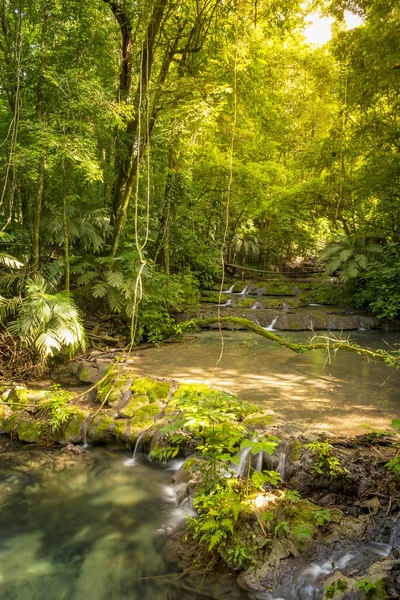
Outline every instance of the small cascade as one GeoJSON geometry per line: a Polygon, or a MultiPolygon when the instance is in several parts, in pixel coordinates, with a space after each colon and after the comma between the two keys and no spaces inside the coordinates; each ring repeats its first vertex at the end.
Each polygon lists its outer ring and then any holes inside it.
{"type": "Polygon", "coordinates": [[[361,331],[367,331],[368,329],[363,322],[360,321],[360,326],[358,330],[361,331]]]}
{"type": "Polygon", "coordinates": [[[234,285],[233,285],[227,290],[222,291],[223,294],[228,294],[233,293],[234,285]]]}
{"type": "Polygon", "coordinates": [[[279,317],[279,313],[272,321],[269,326],[262,328],[265,329],[267,331],[278,331],[274,329],[274,327],[279,317]]]}
{"type": "Polygon", "coordinates": [[[374,542],[370,542],[351,547],[347,550],[337,552],[319,564],[312,562],[305,566],[301,566],[286,578],[271,592],[267,592],[262,596],[266,600],[314,600],[322,597],[325,585],[326,577],[337,570],[341,570],[345,568],[349,565],[354,565],[355,568],[362,568],[366,560],[370,563],[374,561],[377,557],[382,557],[386,556],[390,553],[391,547],[386,544],[381,544],[374,542]]]}
{"type": "Polygon", "coordinates": [[[128,459],[123,463],[127,466],[132,466],[136,464],[136,457],[138,453],[140,450],[142,439],[144,435],[144,433],[142,433],[137,439],[134,449],[133,454],[131,459],[128,459]]]}
{"type": "Polygon", "coordinates": [[[247,286],[245,286],[241,292],[240,291],[239,295],[244,295],[248,292],[249,288],[248,284],[247,286]]]}
{"type": "Polygon", "coordinates": [[[277,472],[281,475],[282,480],[284,480],[285,473],[286,455],[284,452],[279,452],[277,470],[276,468],[277,472]]]}
{"type": "Polygon", "coordinates": [[[251,307],[254,311],[254,309],[261,309],[264,307],[260,304],[262,303],[257,302],[251,307]]]}
{"type": "Polygon", "coordinates": [[[246,448],[244,449],[243,449],[240,456],[240,460],[236,473],[238,478],[247,475],[248,468],[248,464],[250,459],[250,448],[246,448]]]}
{"type": "Polygon", "coordinates": [[[257,454],[255,470],[258,471],[262,472],[263,462],[263,452],[261,451],[257,454]]]}
{"type": "Polygon", "coordinates": [[[392,528],[389,542],[390,546],[394,548],[398,548],[400,545],[400,514],[394,522],[393,527],[394,528],[392,528]]]}

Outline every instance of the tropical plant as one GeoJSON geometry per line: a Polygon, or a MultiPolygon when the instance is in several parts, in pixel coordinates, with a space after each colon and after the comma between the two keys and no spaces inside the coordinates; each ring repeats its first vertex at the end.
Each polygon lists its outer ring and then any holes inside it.
{"type": "Polygon", "coordinates": [[[372,239],[356,235],[352,236],[345,236],[338,240],[329,244],[322,254],[320,260],[326,262],[326,273],[332,274],[338,271],[340,281],[346,282],[359,276],[368,265],[370,260],[381,254],[383,249],[381,245],[372,239]]]}
{"type": "Polygon", "coordinates": [[[37,350],[40,360],[44,363],[56,353],[67,351],[71,353],[79,349],[85,350],[85,333],[80,314],[70,294],[66,292],[50,293],[48,286],[42,276],[36,275],[26,281],[24,295],[8,299],[1,296],[0,303],[0,314],[1,322],[5,328],[27,346],[33,347],[37,350]]]}

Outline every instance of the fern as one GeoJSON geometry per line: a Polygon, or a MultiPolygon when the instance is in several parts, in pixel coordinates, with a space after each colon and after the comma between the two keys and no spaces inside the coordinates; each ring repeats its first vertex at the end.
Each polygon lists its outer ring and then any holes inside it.
{"type": "Polygon", "coordinates": [[[19,337],[25,345],[35,347],[40,357],[44,362],[55,353],[67,349],[72,352],[86,347],[85,334],[80,315],[70,295],[66,292],[61,292],[54,294],[49,293],[48,286],[43,278],[38,275],[27,281],[25,288],[25,296],[8,299],[0,298],[0,320],[14,336],[19,337]],[[16,317],[11,321],[7,320],[12,316],[16,317]]]}

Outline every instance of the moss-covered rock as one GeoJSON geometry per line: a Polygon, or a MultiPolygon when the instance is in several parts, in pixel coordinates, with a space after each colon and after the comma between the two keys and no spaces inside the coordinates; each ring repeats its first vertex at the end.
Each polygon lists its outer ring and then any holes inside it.
{"type": "Polygon", "coordinates": [[[16,432],[19,440],[23,442],[36,443],[40,441],[43,435],[43,427],[42,423],[38,420],[34,420],[21,414],[16,428],[16,432]]]}
{"type": "Polygon", "coordinates": [[[91,422],[88,428],[87,434],[87,438],[89,442],[96,443],[105,443],[113,440],[112,430],[113,420],[110,416],[99,414],[91,422]]]}
{"type": "Polygon", "coordinates": [[[133,380],[133,376],[129,373],[125,373],[122,371],[116,371],[114,367],[112,366],[105,370],[105,379],[99,384],[97,397],[100,402],[107,400],[107,404],[112,405],[124,399],[126,395],[130,396],[130,390],[133,380]]]}
{"type": "Polygon", "coordinates": [[[5,423],[10,416],[12,415],[12,411],[9,407],[2,405],[0,405],[0,432],[4,431],[4,427],[5,423]]]}
{"type": "Polygon", "coordinates": [[[76,406],[70,406],[70,415],[66,425],[58,432],[54,434],[54,439],[61,444],[75,444],[80,443],[83,439],[83,432],[85,423],[89,416],[89,412],[82,409],[76,406]]]}
{"type": "Polygon", "coordinates": [[[141,377],[136,379],[135,379],[130,389],[136,395],[141,396],[145,396],[150,403],[155,402],[158,400],[166,400],[170,392],[171,387],[171,383],[167,381],[160,381],[153,379],[145,377],[141,377]]]}
{"type": "Polygon", "coordinates": [[[258,412],[248,416],[244,418],[243,423],[250,431],[253,431],[263,429],[270,425],[273,419],[273,415],[265,412],[258,412]]]}
{"type": "Polygon", "coordinates": [[[6,419],[3,426],[5,434],[6,433],[10,433],[14,432],[18,423],[19,417],[19,413],[14,413],[6,419]]]}
{"type": "Polygon", "coordinates": [[[311,291],[308,291],[307,296],[309,303],[314,303],[326,305],[333,305],[338,306],[347,304],[349,301],[349,295],[344,285],[340,284],[319,284],[312,287],[311,291]]]}

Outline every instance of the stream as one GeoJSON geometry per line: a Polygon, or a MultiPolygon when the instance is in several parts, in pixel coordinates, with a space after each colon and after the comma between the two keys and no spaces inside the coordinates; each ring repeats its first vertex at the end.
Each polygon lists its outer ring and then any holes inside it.
{"type": "Polygon", "coordinates": [[[192,591],[193,578],[156,577],[176,572],[176,568],[166,564],[162,550],[167,533],[185,520],[189,509],[177,507],[174,489],[171,485],[171,476],[181,463],[174,461],[162,465],[151,464],[145,456],[140,456],[132,467],[127,453],[96,447],[78,456],[69,452],[51,451],[27,449],[20,444],[18,451],[8,454],[0,435],[0,599],[5,600],[119,600],[125,599],[158,600],[186,600],[202,597],[240,600],[248,597],[236,584],[235,577],[228,574],[217,577],[200,579],[202,595],[192,591]]]}

